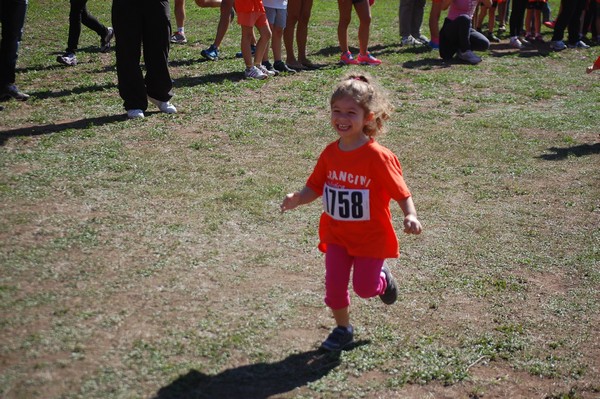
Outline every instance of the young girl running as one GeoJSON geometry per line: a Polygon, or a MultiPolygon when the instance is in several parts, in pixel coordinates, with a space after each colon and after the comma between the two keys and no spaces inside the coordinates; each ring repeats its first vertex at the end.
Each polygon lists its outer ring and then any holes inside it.
{"type": "Polygon", "coordinates": [[[397,157],[388,149],[378,143],[374,137],[384,132],[384,121],[390,117],[391,105],[369,76],[351,74],[344,78],[335,89],[330,101],[332,126],[339,136],[338,140],[328,145],[321,154],[316,165],[305,186],[299,191],[287,194],[280,207],[283,212],[311,202],[322,195],[324,210],[320,219],[319,233],[320,239],[319,249],[325,253],[325,304],[331,308],[337,326],[322,344],[322,349],[334,351],[341,350],[353,341],[353,328],[350,323],[349,312],[350,298],[348,289],[351,273],[354,291],[362,298],[379,296],[384,303],[391,304],[397,300],[397,286],[384,260],[399,256],[398,240],[392,224],[390,209],[391,198],[398,202],[404,214],[404,231],[409,234],[420,234],[422,229],[409,190],[404,181],[401,166],[397,157]]]}

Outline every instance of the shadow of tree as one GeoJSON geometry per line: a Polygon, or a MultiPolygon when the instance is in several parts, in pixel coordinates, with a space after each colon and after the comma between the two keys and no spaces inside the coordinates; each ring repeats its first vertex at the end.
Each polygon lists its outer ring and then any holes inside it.
{"type": "Polygon", "coordinates": [[[570,156],[574,156],[578,157],[596,154],[600,154],[600,142],[592,145],[588,144],[584,144],[575,146],[562,148],[554,147],[549,148],[549,150],[554,152],[554,154],[544,154],[537,157],[546,160],[562,160],[567,158],[570,156]]]}
{"type": "MultiPolygon", "coordinates": [[[[324,377],[341,363],[340,352],[327,352],[320,350],[316,350],[307,352],[295,354],[275,363],[260,363],[242,366],[226,370],[216,375],[207,375],[195,370],[191,370],[186,374],[181,376],[167,386],[161,388],[153,399],[202,399],[206,398],[233,399],[265,399],[275,395],[284,393],[318,380],[324,377]]],[[[358,341],[346,350],[351,350],[359,346],[366,345],[370,341],[358,341]]]]}
{"type": "Polygon", "coordinates": [[[107,124],[126,120],[127,118],[125,114],[118,115],[115,115],[92,118],[88,118],[75,121],[62,123],[28,127],[9,130],[0,131],[0,146],[3,146],[9,138],[16,137],[38,136],[41,135],[59,132],[70,129],[75,129],[80,130],[87,129],[93,126],[101,126],[107,124]]]}

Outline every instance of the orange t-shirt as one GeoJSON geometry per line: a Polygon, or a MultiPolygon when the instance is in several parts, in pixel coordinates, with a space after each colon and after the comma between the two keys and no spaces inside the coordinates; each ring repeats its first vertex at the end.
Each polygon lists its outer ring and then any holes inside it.
{"type": "Polygon", "coordinates": [[[324,209],[320,219],[319,234],[320,240],[319,249],[325,253],[327,244],[336,244],[345,247],[350,255],[384,259],[398,257],[399,253],[398,240],[392,224],[390,209],[390,199],[399,201],[412,196],[403,178],[400,162],[393,152],[371,139],[368,143],[353,151],[343,151],[339,149],[337,141],[330,144],[325,148],[306,184],[308,188],[322,196],[324,209]]]}

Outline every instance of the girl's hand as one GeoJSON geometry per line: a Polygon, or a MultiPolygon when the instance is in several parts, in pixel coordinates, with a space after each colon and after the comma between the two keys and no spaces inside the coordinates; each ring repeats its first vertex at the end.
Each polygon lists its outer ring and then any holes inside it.
{"type": "Polygon", "coordinates": [[[422,231],[422,227],[420,222],[415,215],[410,214],[404,217],[404,232],[408,234],[413,234],[417,235],[421,233],[422,231]]]}
{"type": "Polygon", "coordinates": [[[299,205],[299,197],[300,197],[298,192],[294,192],[296,193],[290,193],[285,196],[283,201],[281,205],[280,204],[280,209],[282,213],[286,211],[287,210],[291,210],[295,208],[299,205]]]}

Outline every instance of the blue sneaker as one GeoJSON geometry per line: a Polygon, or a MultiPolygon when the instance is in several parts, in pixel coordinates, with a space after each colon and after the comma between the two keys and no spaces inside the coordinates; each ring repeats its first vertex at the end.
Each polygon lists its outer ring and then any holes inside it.
{"type": "Polygon", "coordinates": [[[201,51],[201,55],[205,58],[209,60],[214,61],[218,60],[219,56],[219,53],[217,48],[213,45],[212,44],[209,48],[201,51]]]}
{"type": "MultiPolygon", "coordinates": [[[[251,45],[251,53],[253,57],[255,54],[256,47],[255,45],[251,45]]],[[[241,51],[235,54],[236,58],[243,58],[243,55],[241,51]]]]}
{"type": "Polygon", "coordinates": [[[321,348],[328,351],[339,351],[343,349],[353,342],[353,326],[345,327],[339,326],[333,329],[333,330],[326,340],[321,344],[321,348]]]}
{"type": "Polygon", "coordinates": [[[429,41],[428,44],[431,49],[438,50],[439,48],[439,43],[433,41],[429,41]]]}

